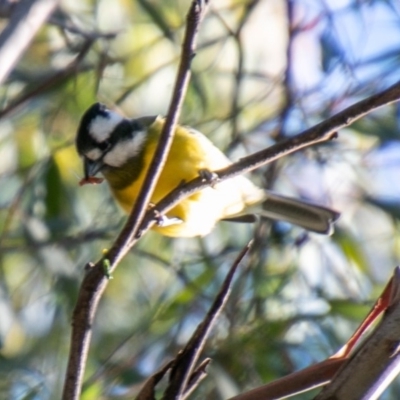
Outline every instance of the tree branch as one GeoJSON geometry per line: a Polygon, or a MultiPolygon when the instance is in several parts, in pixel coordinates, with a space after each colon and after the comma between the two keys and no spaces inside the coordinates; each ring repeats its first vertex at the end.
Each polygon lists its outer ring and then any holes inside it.
{"type": "Polygon", "coordinates": [[[400,336],[400,270],[398,266],[394,271],[393,280],[391,286],[391,297],[389,305],[381,321],[374,331],[370,336],[355,353],[353,356],[348,359],[332,380],[314,400],[325,400],[334,399],[341,400],[378,399],[400,371],[400,354],[399,350],[400,336]]]}
{"type": "MultiPolygon", "coordinates": [[[[379,93],[369,97],[349,107],[329,118],[293,137],[283,140],[276,144],[242,159],[221,170],[213,171],[218,177],[219,181],[226,180],[253,170],[287,155],[302,149],[316,144],[325,142],[337,137],[337,131],[347,126],[371,112],[383,106],[400,100],[400,82],[397,83],[385,90],[379,93]]],[[[163,214],[187,197],[198,191],[210,186],[210,182],[198,177],[187,183],[179,186],[166,196],[156,205],[156,209],[163,214]]],[[[153,213],[148,212],[140,229],[144,232],[148,230],[154,223],[153,213]]]]}
{"type": "Polygon", "coordinates": [[[187,23],[180,65],[168,114],[158,145],[140,194],[126,224],[105,258],[98,261],[96,265],[88,264],[88,272],[83,280],[74,312],[72,322],[71,346],[63,393],[63,400],[77,400],[80,394],[82,382],[92,331],[92,325],[99,301],[107,285],[108,280],[106,276],[113,272],[118,263],[131,247],[129,244],[136,235],[157,181],[167,156],[169,148],[172,142],[176,124],[190,75],[190,65],[193,57],[198,28],[205,10],[205,3],[200,0],[193,0],[187,18],[187,23]],[[106,275],[104,269],[105,265],[107,269],[106,275]]]}
{"type": "Polygon", "coordinates": [[[238,266],[251,247],[251,241],[240,253],[234,262],[225,279],[222,286],[204,320],[199,325],[189,341],[184,348],[175,359],[172,370],[169,384],[162,399],[167,400],[180,399],[185,393],[187,389],[193,390],[192,384],[188,384],[196,363],[202,351],[206,341],[213,326],[224,306],[228,298],[231,291],[231,286],[233,278],[238,266]]]}
{"type": "MultiPolygon", "coordinates": [[[[194,53],[194,42],[203,11],[201,0],[194,0],[189,13],[180,67],[169,112],[155,157],[138,200],[125,226],[107,255],[94,265],[90,264],[86,275],[82,283],[73,317],[70,355],[63,395],[64,400],[78,399],[91,336],[91,328],[98,303],[107,284],[104,268],[106,266],[109,274],[113,272],[119,262],[136,242],[138,232],[146,232],[154,223],[154,211],[145,212],[149,199],[165,160],[168,150],[173,138],[174,127],[176,123],[179,110],[189,77],[190,63],[194,53]]],[[[221,181],[255,169],[272,161],[303,148],[332,139],[337,136],[337,131],[379,107],[400,100],[400,83],[397,83],[387,90],[363,100],[296,136],[285,140],[257,153],[242,159],[228,167],[221,170],[215,171],[221,181]]],[[[166,212],[188,196],[210,185],[210,183],[199,177],[175,189],[155,206],[160,213],[166,212]]]]}
{"type": "Polygon", "coordinates": [[[345,353],[341,350],[330,358],[281,378],[233,397],[228,400],[275,400],[291,397],[323,385],[328,384],[314,400],[340,400],[377,399],[396,376],[400,369],[400,358],[398,350],[400,338],[400,270],[397,266],[391,279],[370,312],[344,347],[345,353]],[[384,310],[386,311],[381,322],[375,329],[367,340],[362,343],[351,357],[347,352],[352,350],[356,344],[354,338],[360,339],[360,329],[363,333],[377,317],[384,310]]]}
{"type": "Polygon", "coordinates": [[[211,360],[206,358],[195,369],[195,365],[204,347],[206,341],[215,322],[225,305],[231,292],[231,288],[234,275],[240,263],[251,247],[251,241],[242,250],[236,258],[228,272],[221,287],[203,321],[199,324],[184,348],[175,358],[146,380],[135,400],[153,400],[156,386],[169,369],[171,369],[169,383],[162,398],[164,400],[185,400],[206,376],[206,368],[211,360]]]}
{"type": "Polygon", "coordinates": [[[18,4],[10,8],[11,12],[10,19],[6,27],[0,34],[0,83],[4,82],[8,75],[15,65],[37,32],[57,6],[60,0],[21,0],[18,4]]]}

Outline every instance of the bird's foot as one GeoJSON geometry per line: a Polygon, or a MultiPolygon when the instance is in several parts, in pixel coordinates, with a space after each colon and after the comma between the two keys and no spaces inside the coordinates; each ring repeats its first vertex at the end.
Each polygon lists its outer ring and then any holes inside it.
{"type": "Polygon", "coordinates": [[[170,217],[160,214],[156,217],[156,222],[157,226],[162,227],[166,227],[174,225],[178,225],[183,223],[183,220],[177,217],[170,217]]]}
{"type": "Polygon", "coordinates": [[[152,203],[149,204],[149,209],[153,209],[152,210],[154,214],[154,218],[156,222],[156,225],[160,227],[165,227],[173,225],[175,225],[183,223],[183,220],[177,217],[169,217],[160,213],[159,211],[155,209],[155,205],[152,203]]]}
{"type": "Polygon", "coordinates": [[[218,183],[219,179],[218,175],[216,173],[206,169],[203,169],[199,170],[199,175],[201,178],[203,182],[205,182],[209,183],[211,187],[213,187],[218,183]]]}

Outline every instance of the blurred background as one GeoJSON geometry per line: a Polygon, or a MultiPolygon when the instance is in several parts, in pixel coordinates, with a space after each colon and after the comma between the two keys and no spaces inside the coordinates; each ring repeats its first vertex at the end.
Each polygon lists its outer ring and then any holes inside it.
{"type": "MultiPolygon", "coordinates": [[[[381,291],[399,260],[400,177],[399,107],[396,103],[376,111],[346,129],[333,142],[300,151],[254,172],[251,178],[260,185],[282,193],[329,206],[342,213],[333,237],[310,234],[287,224],[264,221],[257,225],[220,223],[206,238],[170,239],[149,231],[119,266],[102,299],[95,324],[82,399],[130,399],[146,377],[177,354],[206,313],[230,265],[248,240],[255,237],[254,247],[237,274],[230,299],[215,328],[204,355],[213,359],[209,374],[192,399],[222,399],[270,381],[330,356],[348,339],[381,291]]],[[[107,0],[93,1],[63,0],[46,25],[42,28],[0,88],[0,397],[6,399],[59,399],[68,355],[71,316],[86,262],[96,261],[117,235],[126,217],[111,200],[107,185],[78,185],[83,169],[73,146],[78,122],[85,109],[98,99],[129,117],[166,113],[173,87],[189,0],[107,0]]],[[[202,25],[190,85],[180,121],[201,131],[234,160],[308,128],[348,106],[391,85],[400,78],[400,4],[395,0],[214,0],[202,25]]],[[[400,379],[384,394],[384,399],[398,399],[400,379]]],[[[308,400],[315,392],[296,397],[308,400]]],[[[9,23],[6,17],[0,21],[3,28],[9,23]]]]}

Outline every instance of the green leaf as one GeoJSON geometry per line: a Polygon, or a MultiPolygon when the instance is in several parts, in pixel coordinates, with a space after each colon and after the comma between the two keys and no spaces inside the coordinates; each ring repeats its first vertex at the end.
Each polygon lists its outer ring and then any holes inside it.
{"type": "Polygon", "coordinates": [[[366,273],[369,271],[369,264],[363,249],[362,244],[358,241],[351,235],[349,231],[345,231],[341,229],[337,228],[335,232],[334,237],[335,241],[349,261],[353,262],[360,270],[366,273]]]}
{"type": "Polygon", "coordinates": [[[63,183],[59,169],[54,157],[50,157],[44,179],[45,187],[46,191],[44,200],[45,204],[45,217],[50,227],[59,231],[66,228],[70,224],[71,216],[71,208],[68,193],[63,183]]]}
{"type": "Polygon", "coordinates": [[[329,314],[335,315],[333,314],[339,315],[346,318],[359,321],[363,319],[367,315],[371,308],[371,304],[357,303],[351,300],[343,299],[337,299],[329,300],[329,304],[331,308],[331,313],[329,314]]]}

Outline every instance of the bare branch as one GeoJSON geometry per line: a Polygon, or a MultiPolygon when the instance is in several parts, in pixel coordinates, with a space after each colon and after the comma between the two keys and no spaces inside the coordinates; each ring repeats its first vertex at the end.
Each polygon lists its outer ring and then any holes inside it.
{"type": "Polygon", "coordinates": [[[210,357],[202,361],[200,365],[196,368],[190,377],[187,386],[185,390],[185,392],[182,397],[182,400],[186,400],[191,394],[198,386],[203,379],[207,376],[206,368],[207,368],[211,361],[210,357]]]}
{"type": "Polygon", "coordinates": [[[0,59],[2,60],[0,64],[0,83],[4,82],[10,72],[18,61],[25,50],[39,29],[45,22],[58,4],[60,0],[22,0],[14,7],[12,7],[12,12],[6,28],[0,33],[0,59]]]}
{"type": "Polygon", "coordinates": [[[198,327],[185,347],[176,358],[171,373],[170,383],[165,392],[163,400],[176,400],[181,399],[185,392],[193,390],[193,382],[190,382],[190,378],[193,372],[194,367],[202,351],[214,323],[221,312],[227,300],[230,293],[232,280],[239,264],[250,248],[251,244],[250,242],[240,253],[234,262],[221,288],[205,318],[198,327]]]}
{"type": "Polygon", "coordinates": [[[326,400],[335,399],[340,400],[377,399],[397,375],[400,370],[400,360],[398,346],[400,339],[400,268],[396,267],[393,276],[369,314],[350,339],[345,348],[354,347],[355,343],[353,337],[360,338],[359,331],[365,329],[366,323],[371,323],[371,314],[375,315],[376,304],[383,303],[387,310],[382,320],[371,335],[355,352],[353,356],[348,357],[348,352],[339,352],[330,358],[267,384],[238,395],[228,400],[276,400],[283,398],[287,398],[323,385],[329,383],[323,391],[314,400],[326,400]]]}
{"type": "Polygon", "coordinates": [[[335,399],[339,400],[378,399],[383,392],[398,374],[400,371],[400,354],[399,350],[400,336],[400,270],[398,266],[395,270],[391,290],[391,297],[389,307],[384,315],[382,320],[371,335],[360,348],[343,366],[331,382],[314,400],[322,400],[335,399]]]}
{"type": "Polygon", "coordinates": [[[104,271],[104,264],[107,260],[108,275],[112,273],[118,263],[130,248],[129,244],[136,235],[154,188],[167,156],[169,147],[172,142],[174,130],[187,86],[190,75],[190,66],[194,53],[194,45],[198,29],[204,10],[204,3],[200,0],[194,0],[189,11],[179,70],[168,114],[161,137],[142,189],[132,212],[125,226],[107,255],[106,259],[102,259],[94,265],[90,264],[86,275],[82,283],[73,316],[70,353],[63,393],[63,400],[78,400],[81,389],[82,382],[92,331],[92,325],[99,301],[108,281],[104,271]]]}
{"type": "Polygon", "coordinates": [[[140,224],[144,216],[160,174],[167,158],[170,147],[172,143],[175,129],[189,81],[190,77],[190,68],[191,62],[194,56],[195,43],[200,22],[204,14],[205,10],[202,6],[203,2],[201,0],[193,1],[187,17],[187,26],[184,41],[182,47],[182,55],[174,90],[167,116],[153,159],[149,167],[148,172],[131,214],[128,219],[127,223],[116,242],[115,250],[120,249],[110,256],[115,263],[126,254],[128,244],[138,235],[140,224]]]}
{"type": "Polygon", "coordinates": [[[79,69],[83,60],[92,46],[95,39],[90,38],[84,42],[81,49],[73,61],[61,70],[53,73],[46,79],[27,91],[22,93],[22,94],[8,104],[4,109],[0,110],[0,118],[2,118],[30,99],[50,89],[78,73],[85,70],[85,68],[79,69]]]}
{"type": "Polygon", "coordinates": [[[164,376],[171,367],[174,361],[170,361],[164,366],[149,378],[145,382],[137,396],[136,395],[135,400],[155,400],[155,387],[164,376]]]}
{"type": "MultiPolygon", "coordinates": [[[[73,328],[71,340],[71,349],[66,381],[64,391],[64,400],[77,399],[79,395],[83,373],[90,341],[92,324],[99,300],[107,284],[107,279],[104,273],[104,266],[106,261],[109,274],[113,272],[119,262],[129,250],[137,240],[137,233],[147,231],[153,224],[154,212],[145,212],[146,208],[159,174],[162,169],[172,137],[182,99],[189,77],[189,69],[194,50],[194,41],[201,18],[203,1],[193,1],[189,15],[180,68],[169,112],[160,142],[140,196],[124,228],[110,250],[105,257],[89,268],[81,287],[73,318],[73,328]],[[144,213],[145,217],[141,224],[144,213]]],[[[335,137],[338,130],[349,125],[353,122],[375,109],[400,99],[400,82],[384,91],[361,101],[302,133],[243,159],[222,170],[216,171],[220,180],[228,179],[266,164],[283,156],[308,146],[327,141],[335,137]]],[[[163,199],[156,207],[159,212],[164,213],[177,204],[184,198],[210,185],[199,177],[188,183],[176,189],[163,199]]]]}
{"type": "Polygon", "coordinates": [[[327,383],[337,372],[344,363],[346,361],[342,359],[330,359],[303,369],[264,385],[253,389],[233,397],[228,400],[275,400],[290,397],[323,385],[327,383]]]}
{"type": "MultiPolygon", "coordinates": [[[[337,131],[347,126],[378,108],[400,100],[400,81],[384,91],[369,97],[347,108],[333,116],[312,127],[293,137],[284,140],[270,147],[243,158],[224,169],[213,171],[218,177],[220,181],[231,178],[258,168],[275,160],[309,146],[325,142],[337,137],[337,131]]],[[[157,210],[163,214],[187,197],[198,191],[210,186],[210,182],[205,181],[202,177],[198,177],[187,183],[178,187],[160,201],[156,206],[157,210]]],[[[144,232],[151,227],[153,223],[153,213],[148,212],[140,229],[144,232]]]]}
{"type": "Polygon", "coordinates": [[[249,250],[251,243],[248,243],[245,247],[239,254],[233,263],[222,285],[222,286],[204,320],[200,323],[185,347],[176,357],[176,358],[154,374],[146,381],[135,400],[154,400],[155,387],[168,370],[171,369],[170,380],[169,384],[163,396],[163,400],[173,399],[178,400],[182,400],[186,399],[206,376],[205,370],[211,360],[207,359],[203,360],[197,368],[194,367],[204,347],[205,343],[214,324],[221,312],[230,294],[233,277],[240,263],[249,250]]]}

